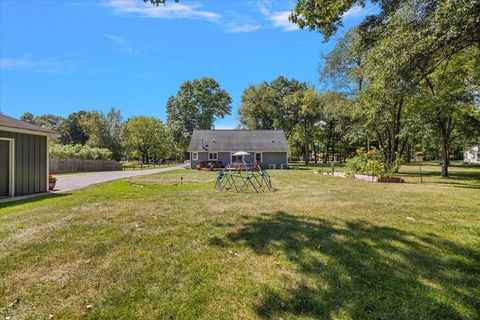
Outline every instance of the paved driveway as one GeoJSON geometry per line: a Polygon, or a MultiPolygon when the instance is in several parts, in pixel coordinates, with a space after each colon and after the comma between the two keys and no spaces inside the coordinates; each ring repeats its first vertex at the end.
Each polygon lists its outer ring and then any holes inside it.
{"type": "Polygon", "coordinates": [[[63,192],[75,190],[80,189],[86,187],[90,185],[119,179],[126,178],[143,175],[153,174],[157,173],[170,171],[174,170],[183,169],[185,165],[180,165],[178,166],[170,167],[153,169],[149,169],[134,171],[118,171],[100,172],[59,176],[57,177],[57,181],[54,192],[63,192]]]}

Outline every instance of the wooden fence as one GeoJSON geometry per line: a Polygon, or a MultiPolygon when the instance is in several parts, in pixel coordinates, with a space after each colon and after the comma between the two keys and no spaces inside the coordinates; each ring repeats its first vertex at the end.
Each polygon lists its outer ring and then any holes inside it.
{"type": "Polygon", "coordinates": [[[113,160],[89,160],[70,158],[62,159],[64,158],[49,158],[49,168],[50,172],[55,173],[65,173],[80,172],[103,171],[115,171],[122,170],[122,164],[113,160]]]}

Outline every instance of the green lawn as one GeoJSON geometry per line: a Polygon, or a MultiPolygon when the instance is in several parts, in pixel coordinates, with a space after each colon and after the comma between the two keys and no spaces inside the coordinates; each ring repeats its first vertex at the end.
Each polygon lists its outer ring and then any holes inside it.
{"type": "Polygon", "coordinates": [[[422,168],[425,174],[424,183],[417,177],[418,167],[404,167],[401,172],[408,184],[377,184],[315,174],[309,170],[271,171],[275,192],[262,194],[220,193],[212,189],[216,173],[183,170],[102,184],[69,194],[0,205],[0,318],[23,319],[61,319],[89,318],[102,319],[351,319],[480,319],[480,168],[455,165],[451,167],[451,180],[438,177],[439,167],[426,165],[422,168]]]}

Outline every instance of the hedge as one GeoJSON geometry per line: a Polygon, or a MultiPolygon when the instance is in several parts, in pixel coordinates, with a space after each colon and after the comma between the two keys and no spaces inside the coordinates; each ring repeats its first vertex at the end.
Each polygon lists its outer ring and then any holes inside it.
{"type": "Polygon", "coordinates": [[[103,160],[108,160],[112,159],[112,153],[109,149],[103,148],[93,148],[88,146],[84,146],[79,144],[74,145],[66,144],[67,145],[52,143],[49,147],[49,153],[50,157],[55,158],[75,158],[80,159],[103,160]]]}

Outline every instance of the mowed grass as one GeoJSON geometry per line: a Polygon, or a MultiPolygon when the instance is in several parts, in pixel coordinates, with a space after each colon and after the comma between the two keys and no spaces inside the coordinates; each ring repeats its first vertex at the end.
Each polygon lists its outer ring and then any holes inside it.
{"type": "Polygon", "coordinates": [[[377,184],[316,174],[308,170],[271,171],[275,192],[242,194],[213,191],[215,173],[185,170],[133,178],[94,186],[69,194],[0,205],[0,318],[25,319],[220,319],[480,319],[480,168],[457,165],[451,167],[451,179],[440,179],[438,166],[423,166],[424,183],[416,176],[418,166],[403,167],[402,172],[408,184],[377,184]]]}

